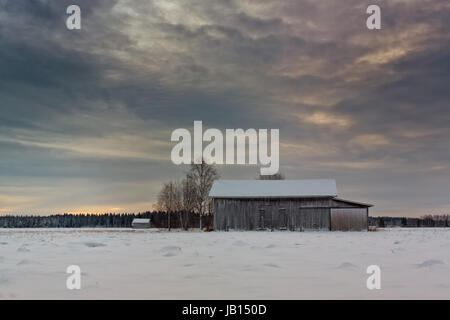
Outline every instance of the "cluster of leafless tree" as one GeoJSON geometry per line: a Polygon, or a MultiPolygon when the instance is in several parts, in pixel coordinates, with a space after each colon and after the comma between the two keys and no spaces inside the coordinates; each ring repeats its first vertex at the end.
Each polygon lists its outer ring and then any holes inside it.
{"type": "MultiPolygon", "coordinates": [[[[171,214],[177,214],[180,222],[180,228],[187,230],[189,225],[189,219],[192,213],[200,215],[200,229],[203,229],[202,221],[202,217],[212,213],[212,203],[208,196],[210,190],[214,181],[220,177],[217,170],[213,165],[207,164],[204,160],[198,164],[191,164],[189,171],[186,174],[185,178],[180,181],[171,181],[163,184],[162,188],[158,195],[156,209],[168,213],[168,229],[171,230],[171,214]]],[[[205,226],[209,228],[212,226],[205,226]]]]}
{"type": "Polygon", "coordinates": [[[450,214],[433,215],[429,214],[421,217],[422,222],[423,220],[423,225],[430,226],[449,226],[450,224],[450,214]]]}

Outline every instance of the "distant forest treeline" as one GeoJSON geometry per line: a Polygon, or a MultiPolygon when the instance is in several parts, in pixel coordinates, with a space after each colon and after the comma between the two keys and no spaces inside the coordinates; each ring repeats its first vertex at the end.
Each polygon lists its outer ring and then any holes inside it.
{"type": "MultiPolygon", "coordinates": [[[[167,212],[147,212],[135,214],[115,214],[111,213],[101,214],[58,214],[46,216],[12,215],[0,216],[0,228],[69,228],[92,227],[115,228],[131,228],[131,224],[134,218],[150,218],[152,227],[161,228],[167,228],[169,220],[167,212]]],[[[188,228],[198,228],[200,221],[198,214],[190,213],[188,221],[188,228]]],[[[180,214],[176,213],[172,213],[170,219],[171,228],[181,228],[180,218],[180,214]]],[[[211,227],[213,219],[211,215],[207,215],[202,217],[203,226],[207,228],[211,227]]]]}
{"type": "Polygon", "coordinates": [[[445,227],[450,227],[450,215],[426,215],[419,218],[397,217],[369,217],[369,225],[373,226],[382,227],[445,227]]]}

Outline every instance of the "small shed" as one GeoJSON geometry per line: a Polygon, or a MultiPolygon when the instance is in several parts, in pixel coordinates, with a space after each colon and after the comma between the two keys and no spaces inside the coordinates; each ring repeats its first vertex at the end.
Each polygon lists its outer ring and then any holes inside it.
{"type": "Polygon", "coordinates": [[[151,224],[150,219],[138,218],[134,218],[132,222],[132,228],[139,229],[146,229],[151,227],[151,224]]]}
{"type": "Polygon", "coordinates": [[[211,189],[209,195],[213,200],[214,214],[214,230],[227,230],[231,229],[240,230],[290,230],[294,231],[317,230],[344,231],[359,231],[368,230],[368,208],[373,205],[338,198],[335,180],[314,179],[316,180],[216,180],[211,189]]]}

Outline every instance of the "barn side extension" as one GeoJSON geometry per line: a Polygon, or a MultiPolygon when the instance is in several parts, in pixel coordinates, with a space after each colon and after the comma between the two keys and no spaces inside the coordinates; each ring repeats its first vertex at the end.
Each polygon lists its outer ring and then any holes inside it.
{"type": "Polygon", "coordinates": [[[218,180],[214,184],[210,194],[214,202],[214,230],[282,230],[301,231],[316,230],[349,231],[362,231],[368,229],[368,209],[371,205],[337,198],[336,184],[334,180],[218,180]]]}

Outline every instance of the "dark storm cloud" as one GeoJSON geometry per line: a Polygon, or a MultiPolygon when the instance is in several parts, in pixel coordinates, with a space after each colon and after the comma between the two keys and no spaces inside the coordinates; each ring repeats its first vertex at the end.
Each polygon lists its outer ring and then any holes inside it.
{"type": "MultiPolygon", "coordinates": [[[[75,113],[92,107],[85,104],[85,100],[107,97],[101,87],[102,70],[108,69],[114,62],[107,58],[103,58],[89,52],[80,51],[75,48],[62,45],[71,41],[71,34],[64,28],[65,18],[65,1],[3,1],[2,6],[2,14],[5,18],[0,20],[1,29],[0,66],[0,77],[4,80],[0,84],[0,91],[2,95],[2,112],[0,119],[1,126],[26,127],[35,128],[43,125],[56,114],[75,113]]],[[[54,123],[48,130],[57,129],[59,123],[54,123]]],[[[89,15],[89,10],[83,10],[83,14],[89,15]]],[[[126,41],[126,37],[120,36],[121,41],[126,41]]]]}
{"type": "MultiPolygon", "coordinates": [[[[160,182],[172,178],[180,171],[170,163],[170,132],[177,127],[191,127],[194,120],[203,120],[205,127],[230,128],[281,128],[281,169],[291,178],[336,178],[344,194],[377,204],[373,212],[400,214],[410,209],[400,203],[410,203],[415,214],[449,205],[444,194],[449,188],[443,177],[449,178],[449,61],[450,55],[448,22],[450,9],[445,1],[379,1],[382,11],[382,30],[370,31],[365,28],[366,10],[371,1],[187,1],[75,1],[82,9],[82,31],[69,31],[65,28],[66,8],[73,1],[52,1],[0,0],[0,177],[0,212],[30,209],[41,211],[111,206],[143,211],[153,201],[160,182]],[[434,204],[423,205],[418,189],[425,197],[436,194],[434,204]],[[63,187],[74,192],[77,198],[61,194],[63,187]],[[48,187],[60,198],[52,201],[48,187]],[[16,190],[27,183],[33,189],[16,190]]],[[[253,177],[257,171],[221,167],[225,177],[253,177]]]]}

